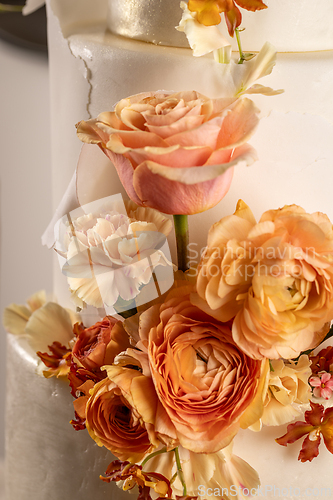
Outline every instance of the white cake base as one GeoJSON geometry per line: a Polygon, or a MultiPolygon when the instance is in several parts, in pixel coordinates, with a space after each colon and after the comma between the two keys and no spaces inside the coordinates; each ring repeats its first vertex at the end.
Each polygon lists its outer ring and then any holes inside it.
{"type": "Polygon", "coordinates": [[[103,500],[110,498],[121,500],[128,499],[128,494],[119,489],[115,484],[104,483],[98,476],[104,474],[108,465],[115,458],[107,449],[98,447],[85,430],[75,431],[69,422],[74,417],[73,400],[69,386],[66,382],[55,379],[46,379],[36,374],[37,359],[23,341],[8,334],[7,363],[6,449],[6,465],[5,474],[6,500],[103,500]]]}

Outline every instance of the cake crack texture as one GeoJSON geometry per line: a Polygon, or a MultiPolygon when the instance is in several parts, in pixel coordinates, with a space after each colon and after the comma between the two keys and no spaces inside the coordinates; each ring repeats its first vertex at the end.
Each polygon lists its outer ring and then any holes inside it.
{"type": "MultiPolygon", "coordinates": [[[[51,115],[53,190],[54,210],[61,205],[44,236],[43,243],[53,247],[55,240],[53,228],[56,221],[79,206],[107,196],[120,194],[124,199],[128,197],[108,159],[95,145],[85,145],[81,153],[81,143],[75,136],[75,124],[112,110],[121,99],[142,92],[195,90],[214,99],[222,97],[235,82],[229,65],[218,65],[211,54],[194,59],[184,36],[175,30],[169,44],[163,33],[157,41],[158,30],[146,28],[151,21],[157,29],[155,14],[148,20],[149,4],[160,5],[159,0],[46,0],[48,15],[48,33],[51,91],[51,115]],[[102,181],[94,186],[88,174],[91,166],[102,181]],[[143,11],[135,25],[130,21],[143,11]],[[220,86],[227,80],[226,89],[220,86]]],[[[277,63],[272,73],[265,76],[263,84],[274,89],[284,88],[284,93],[271,97],[254,93],[250,96],[261,111],[261,123],[250,144],[258,151],[259,160],[249,168],[242,164],[236,168],[230,190],[223,200],[208,211],[190,216],[189,225],[195,264],[199,262],[207,241],[209,227],[227,215],[232,214],[239,198],[249,203],[256,219],[267,210],[293,204],[301,206],[309,213],[324,212],[333,220],[333,208],[330,191],[333,151],[333,101],[332,97],[333,67],[333,2],[314,1],[266,0],[268,9],[255,13],[244,11],[243,24],[247,27],[242,37],[244,51],[259,52],[266,41],[272,42],[277,50],[277,63]]],[[[98,447],[86,431],[74,432],[69,422],[73,417],[73,400],[66,381],[36,377],[37,358],[24,339],[9,335],[8,341],[7,371],[8,375],[6,500],[106,499],[124,500],[128,493],[99,479],[115,457],[104,447],[98,447]]],[[[234,440],[233,454],[227,447],[224,465],[238,459],[237,466],[243,471],[241,459],[246,460],[259,474],[261,481],[253,495],[292,500],[332,493],[332,456],[321,443],[320,456],[307,463],[298,463],[299,441],[284,448],[274,440],[286,433],[286,425],[280,426],[263,426],[259,433],[248,429],[241,429],[234,440]]],[[[73,308],[66,280],[55,262],[54,291],[60,306],[73,308]]],[[[130,361],[139,373],[144,372],[143,353],[130,361]]],[[[161,0],[169,3],[167,9],[181,13],[178,0],[161,0]]],[[[211,353],[204,347],[198,353],[202,367],[211,353]]],[[[26,14],[40,6],[42,2],[30,0],[26,7],[26,14]]],[[[137,326],[126,319],[125,326],[130,336],[137,326]]],[[[170,237],[169,244],[174,262],[176,250],[174,238],[170,237]]],[[[118,354],[117,369],[128,361],[125,355],[118,354]]],[[[191,460],[188,450],[183,450],[183,461],[191,460]]],[[[95,318],[101,319],[100,311],[94,310],[95,318]]],[[[240,490],[238,499],[249,496],[240,490]]],[[[226,27],[220,26],[223,35],[227,37],[226,27]]],[[[200,467],[193,458],[193,470],[200,467]]],[[[250,482],[257,482],[254,470],[250,482]]],[[[210,496],[206,491],[201,497],[209,500],[210,496]]],[[[240,479],[230,473],[235,483],[240,479]]]]}

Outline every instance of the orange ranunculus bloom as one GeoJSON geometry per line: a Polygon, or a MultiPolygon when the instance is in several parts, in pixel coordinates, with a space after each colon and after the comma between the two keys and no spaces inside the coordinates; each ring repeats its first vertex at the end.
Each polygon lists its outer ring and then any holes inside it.
{"type": "Polygon", "coordinates": [[[123,328],[122,323],[108,316],[101,321],[88,328],[84,328],[82,325],[78,325],[74,328],[77,338],[72,350],[72,363],[69,377],[74,397],[80,385],[87,379],[96,382],[100,381],[107,376],[106,372],[100,367],[113,363],[115,356],[130,346],[127,335],[123,328]]]}
{"type": "Polygon", "coordinates": [[[302,351],[313,348],[323,340],[329,328],[329,323],[333,318],[333,234],[332,225],[327,216],[321,213],[307,214],[302,208],[295,205],[265,212],[258,223],[245,203],[239,201],[235,214],[224,218],[212,226],[209,233],[207,250],[200,264],[197,282],[197,293],[192,296],[192,302],[208,313],[222,321],[228,321],[234,318],[232,329],[233,338],[239,347],[250,356],[258,359],[263,357],[293,359],[302,351]]]}
{"type": "Polygon", "coordinates": [[[137,346],[147,352],[151,374],[160,403],[164,409],[156,414],[155,429],[158,434],[170,437],[172,444],[179,442],[186,449],[199,453],[213,453],[227,446],[241,427],[245,428],[254,423],[261,416],[268,371],[268,360],[257,361],[250,358],[241,351],[233,341],[229,324],[221,323],[191,304],[188,292],[189,287],[179,287],[170,293],[163,304],[153,306],[141,315],[139,331],[140,339],[137,346]]]}
{"type": "Polygon", "coordinates": [[[117,104],[114,112],[101,113],[97,119],[79,122],[77,129],[79,138],[84,142],[98,145],[114,164],[120,179],[130,198],[139,205],[154,208],[166,214],[191,214],[203,212],[216,205],[226,194],[230,186],[233,173],[233,167],[241,163],[250,165],[256,158],[254,151],[247,143],[258,123],[258,111],[251,100],[245,98],[239,99],[234,97],[215,99],[211,99],[194,91],[176,93],[160,92],[143,93],[123,99],[117,104]]]}
{"type": "Polygon", "coordinates": [[[86,427],[90,435],[99,446],[104,446],[112,452],[119,460],[128,460],[134,463],[142,460],[144,456],[152,451],[160,444],[154,431],[154,427],[151,422],[153,418],[156,407],[154,403],[156,397],[151,379],[142,375],[140,371],[133,369],[114,366],[107,366],[108,376],[115,380],[115,382],[107,378],[96,384],[90,391],[90,396],[86,405],[86,427]],[[145,409],[143,418],[141,412],[141,401],[145,409]],[[137,396],[139,393],[142,397],[137,396]]]}
{"type": "Polygon", "coordinates": [[[110,316],[106,316],[103,320],[88,328],[82,328],[79,332],[72,350],[73,360],[79,368],[81,366],[93,372],[100,373],[101,366],[111,364],[116,356],[122,351],[129,347],[128,338],[121,324],[122,323],[110,316]]]}
{"type": "Polygon", "coordinates": [[[191,12],[197,12],[197,21],[204,25],[210,26],[219,24],[221,20],[220,13],[224,13],[226,22],[230,36],[233,36],[236,28],[241,24],[242,16],[238,6],[247,10],[252,11],[265,9],[268,7],[260,0],[189,0],[188,7],[191,12]]]}

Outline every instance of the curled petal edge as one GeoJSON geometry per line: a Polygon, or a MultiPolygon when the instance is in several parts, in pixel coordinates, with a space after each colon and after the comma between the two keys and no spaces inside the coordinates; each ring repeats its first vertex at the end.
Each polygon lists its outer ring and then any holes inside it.
{"type": "Polygon", "coordinates": [[[134,173],[134,178],[138,170],[144,166],[148,168],[151,172],[167,179],[189,185],[197,184],[212,180],[224,174],[229,169],[236,166],[249,166],[255,162],[258,158],[255,149],[247,143],[236,150],[233,160],[226,164],[206,165],[200,167],[178,168],[167,167],[150,161],[147,161],[138,166],[134,173]]]}

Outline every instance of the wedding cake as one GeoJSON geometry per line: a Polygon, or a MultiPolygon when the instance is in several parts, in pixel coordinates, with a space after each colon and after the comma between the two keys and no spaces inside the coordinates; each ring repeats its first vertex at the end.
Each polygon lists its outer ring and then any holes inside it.
{"type": "MultiPolygon", "coordinates": [[[[246,71],[234,63],[220,64],[209,54],[195,58],[184,33],[174,28],[181,22],[182,10],[177,0],[47,0],[51,98],[52,163],[54,208],[60,207],[42,241],[51,248],[55,242],[53,227],[63,214],[101,198],[121,193],[124,199],[129,198],[115,170],[109,168],[109,159],[93,145],[84,146],[81,160],[103,174],[103,182],[84,180],[84,169],[75,171],[82,145],[75,135],[75,124],[112,110],[118,101],[134,94],[163,91],[181,92],[194,90],[212,99],[227,98],[231,88],[238,92],[246,82],[246,71]]],[[[197,265],[211,225],[234,212],[238,200],[242,199],[250,206],[257,221],[265,211],[293,204],[302,206],[308,213],[323,212],[333,221],[330,186],[333,151],[333,102],[331,95],[333,76],[333,5],[326,0],[306,1],[266,0],[267,9],[252,12],[242,9],[244,31],[241,35],[244,52],[260,52],[267,41],[277,50],[276,60],[268,48],[270,70],[255,76],[267,91],[253,92],[250,96],[261,113],[259,126],[251,141],[260,159],[248,167],[244,162],[236,167],[230,188],[224,199],[209,210],[189,216],[189,227],[197,265]]],[[[34,350],[47,351],[47,344],[32,346],[24,337],[9,335],[8,348],[7,455],[7,500],[57,500],[61,498],[86,499],[124,498],[128,493],[99,479],[113,458],[108,449],[98,446],[85,431],[75,432],[68,422],[73,416],[73,399],[66,383],[56,378],[48,379],[36,375],[37,359],[34,350]]],[[[332,455],[321,445],[319,457],[308,463],[298,462],[299,442],[283,447],[274,441],[286,433],[286,426],[267,425],[258,432],[248,429],[240,430],[234,440],[233,453],[250,464],[259,474],[261,486],[252,490],[252,495],[290,499],[332,494],[332,455]]],[[[55,317],[61,306],[73,309],[44,328],[54,332],[55,341],[74,324],[74,310],[66,279],[55,259],[54,292],[59,306],[53,306],[51,313],[55,317]]],[[[21,316],[20,332],[25,330],[32,312],[45,302],[38,295],[21,316]]],[[[230,496],[248,496],[246,488],[237,475],[232,476],[235,489],[228,492],[230,496]]],[[[211,496],[223,497],[223,493],[206,492],[206,484],[202,484],[197,496],[207,499],[211,496]]],[[[103,310],[95,308],[89,325],[104,318],[103,310]]],[[[175,262],[175,241],[169,236],[171,255],[175,262]]],[[[232,39],[233,59],[237,60],[237,44],[232,39]]],[[[220,23],[221,34],[227,39],[229,33],[220,23]]]]}

